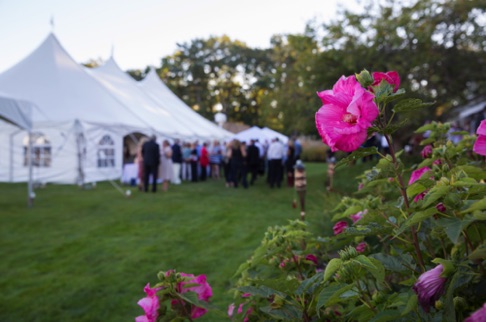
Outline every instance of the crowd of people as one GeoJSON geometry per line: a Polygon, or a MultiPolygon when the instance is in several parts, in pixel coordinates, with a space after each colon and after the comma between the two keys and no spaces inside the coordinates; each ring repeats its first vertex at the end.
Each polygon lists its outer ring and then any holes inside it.
{"type": "Polygon", "coordinates": [[[210,142],[182,142],[176,139],[171,145],[168,140],[163,140],[161,147],[154,137],[141,139],[138,145],[135,162],[138,166],[138,180],[139,190],[148,192],[150,187],[152,192],[157,192],[157,184],[161,182],[163,191],[167,191],[170,183],[177,185],[183,182],[194,182],[205,181],[209,178],[214,179],[224,179],[226,187],[237,188],[241,186],[245,189],[254,184],[260,177],[265,179],[270,188],[281,188],[285,177],[289,187],[294,187],[294,167],[302,152],[302,146],[298,139],[291,139],[285,144],[277,138],[262,142],[255,138],[247,142],[235,139],[223,143],[217,140],[210,142]]]}

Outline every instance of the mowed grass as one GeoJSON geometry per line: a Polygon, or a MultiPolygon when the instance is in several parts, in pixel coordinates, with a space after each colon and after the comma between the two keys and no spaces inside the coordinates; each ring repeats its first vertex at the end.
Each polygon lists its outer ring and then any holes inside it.
{"type": "MultiPolygon", "coordinates": [[[[149,281],[153,286],[157,281],[156,275],[159,271],[172,269],[197,275],[205,273],[213,291],[214,308],[199,321],[226,321],[226,310],[232,299],[228,292],[233,283],[232,277],[239,265],[247,259],[258,245],[269,226],[282,225],[301,216],[299,210],[291,207],[294,192],[293,188],[270,189],[265,183],[265,178],[260,178],[255,185],[247,189],[226,189],[222,179],[170,187],[168,192],[142,193],[132,187],[122,187],[132,190],[132,197],[126,198],[108,182],[99,183],[93,190],[83,190],[76,186],[62,185],[50,185],[36,190],[37,195],[33,208],[26,207],[26,184],[0,184],[0,321],[132,321],[144,311],[136,304],[144,295],[143,288],[149,281]]],[[[326,164],[307,164],[308,191],[307,196],[307,220],[310,224],[309,229],[319,235],[331,234],[330,210],[337,204],[343,194],[349,194],[356,190],[355,176],[363,170],[363,165],[341,168],[336,172],[334,192],[330,193],[325,190],[326,164]]]]}

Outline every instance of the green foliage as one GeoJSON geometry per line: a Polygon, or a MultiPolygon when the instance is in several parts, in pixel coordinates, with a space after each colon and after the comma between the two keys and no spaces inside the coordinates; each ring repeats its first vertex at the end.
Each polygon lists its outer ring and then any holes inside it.
{"type": "MultiPolygon", "coordinates": [[[[448,140],[451,125],[433,122],[418,129],[418,134],[429,130],[429,138],[421,144],[430,144],[430,152],[417,164],[406,166],[401,151],[397,152],[391,146],[389,155],[382,155],[374,148],[359,148],[340,161],[338,170],[347,170],[365,156],[380,155],[379,162],[359,176],[361,189],[351,197],[343,197],[333,210],[334,236],[308,234],[306,224],[295,221],[288,225],[269,228],[260,246],[235,276],[238,292],[244,292],[249,286],[259,290],[268,280],[291,281],[292,287],[274,288],[272,292],[250,292],[244,303],[251,303],[253,309],[251,317],[260,320],[276,318],[286,321],[302,320],[307,321],[327,320],[338,321],[460,321],[484,304],[484,297],[473,295],[471,290],[481,289],[486,282],[484,274],[486,223],[485,180],[486,176],[484,159],[471,152],[475,137],[462,133],[463,138],[457,145],[448,140]],[[431,169],[409,183],[405,180],[412,172],[427,166],[431,169]],[[305,260],[310,253],[314,255],[313,266],[308,266],[305,260]],[[443,283],[443,292],[431,285],[443,283]],[[431,300],[433,294],[440,301],[431,300]]],[[[413,111],[429,108],[430,104],[418,100],[406,98],[401,90],[394,98],[393,87],[382,83],[373,89],[380,113],[371,131],[381,133],[391,142],[390,133],[394,131],[389,119],[413,111]],[[385,115],[393,102],[393,115],[385,115]]],[[[361,73],[362,82],[369,83],[366,73],[361,73]]]]}

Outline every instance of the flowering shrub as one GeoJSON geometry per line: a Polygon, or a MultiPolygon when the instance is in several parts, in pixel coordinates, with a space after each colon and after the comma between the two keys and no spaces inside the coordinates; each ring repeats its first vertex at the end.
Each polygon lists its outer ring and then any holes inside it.
{"type": "Polygon", "coordinates": [[[191,274],[182,273],[178,273],[173,270],[165,272],[159,272],[158,277],[161,281],[152,289],[148,283],[143,290],[148,295],[137,303],[144,309],[145,315],[140,316],[135,319],[136,322],[149,322],[194,319],[201,317],[207,312],[207,304],[212,296],[212,290],[210,286],[206,281],[206,275],[195,276],[191,274]]]}
{"type": "Polygon", "coordinates": [[[394,150],[392,134],[400,127],[391,121],[396,118],[406,119],[406,114],[431,105],[416,99],[406,98],[404,90],[399,88],[400,78],[397,72],[371,73],[364,71],[355,76],[341,77],[331,90],[319,92],[323,105],[316,113],[316,126],[323,141],[334,151],[352,152],[336,165],[337,167],[354,162],[362,157],[377,154],[380,158],[375,166],[360,176],[359,190],[351,197],[344,197],[333,211],[334,236],[314,236],[306,230],[307,223],[297,220],[286,225],[269,228],[262,241],[249,260],[241,265],[236,274],[238,279],[233,290],[235,301],[228,312],[233,321],[263,321],[267,320],[306,321],[463,321],[481,321],[486,315],[486,282],[484,266],[486,255],[486,195],[484,154],[486,156],[486,121],[482,122],[476,136],[460,132],[463,138],[457,145],[446,139],[451,125],[433,122],[418,129],[417,133],[429,133],[428,138],[420,142],[424,146],[420,163],[407,168],[401,159],[403,152],[394,150]],[[383,135],[390,146],[389,155],[383,155],[375,148],[360,148],[372,133],[383,135]]]}
{"type": "MultiPolygon", "coordinates": [[[[253,254],[237,271],[232,303],[228,306],[227,315],[233,321],[410,321],[486,321],[486,278],[484,266],[486,255],[486,177],[484,157],[486,153],[486,122],[482,121],[476,136],[460,132],[463,138],[457,145],[447,139],[451,125],[432,122],[417,129],[417,133],[428,133],[428,138],[422,141],[422,161],[408,168],[401,159],[403,153],[394,149],[392,134],[399,128],[390,120],[430,105],[417,99],[406,98],[397,72],[363,72],[355,76],[341,77],[332,89],[317,93],[324,105],[316,112],[316,125],[324,143],[334,151],[352,152],[335,166],[350,164],[365,156],[378,155],[380,159],[375,166],[359,177],[361,181],[354,196],[344,197],[334,210],[333,236],[315,236],[307,230],[307,223],[301,220],[290,221],[286,226],[269,227],[260,245],[253,254]],[[375,148],[360,147],[373,132],[383,135],[389,144],[389,154],[383,155],[375,148]]],[[[135,321],[192,320],[204,314],[212,292],[204,277],[170,271],[159,273],[160,284],[145,287],[146,297],[138,302],[146,313],[135,321]]]]}

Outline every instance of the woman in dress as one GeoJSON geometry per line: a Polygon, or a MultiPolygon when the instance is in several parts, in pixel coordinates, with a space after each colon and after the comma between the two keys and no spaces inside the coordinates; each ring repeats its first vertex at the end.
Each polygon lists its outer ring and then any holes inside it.
{"type": "Polygon", "coordinates": [[[168,140],[164,140],[162,144],[161,155],[161,166],[160,177],[162,181],[162,190],[167,191],[169,186],[169,182],[173,179],[174,171],[173,173],[172,154],[172,149],[168,140]]]}

